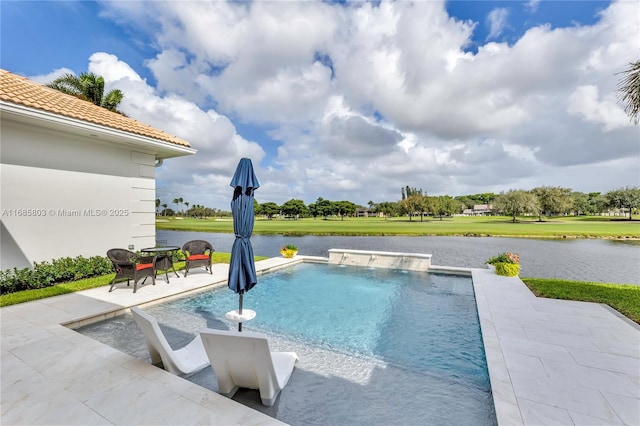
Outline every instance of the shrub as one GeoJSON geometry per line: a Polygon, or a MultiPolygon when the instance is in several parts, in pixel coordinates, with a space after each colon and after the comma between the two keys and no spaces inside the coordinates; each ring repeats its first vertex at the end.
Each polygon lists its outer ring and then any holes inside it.
{"type": "Polygon", "coordinates": [[[499,263],[494,263],[496,275],[507,276],[519,276],[520,265],[519,264],[504,262],[497,262],[499,263]]]}
{"type": "Polygon", "coordinates": [[[280,251],[281,255],[287,258],[291,258],[298,252],[298,248],[295,245],[289,244],[286,245],[281,247],[280,251]]]}
{"type": "Polygon", "coordinates": [[[28,283],[32,280],[33,271],[28,268],[20,269],[15,268],[0,272],[0,292],[3,294],[18,291],[29,288],[28,283]]]}
{"type": "Polygon", "coordinates": [[[185,256],[182,250],[177,250],[173,252],[173,258],[174,262],[184,261],[185,260],[185,256]]]}
{"type": "Polygon", "coordinates": [[[513,264],[519,264],[519,256],[517,253],[505,252],[493,257],[486,261],[487,264],[508,263],[513,264]]]}
{"type": "Polygon", "coordinates": [[[34,289],[48,287],[60,283],[98,276],[104,275],[113,272],[113,267],[111,262],[107,257],[95,256],[88,258],[79,256],[75,258],[68,257],[41,262],[34,262],[33,268],[11,269],[0,272],[0,292],[3,294],[30,289],[34,289]]]}

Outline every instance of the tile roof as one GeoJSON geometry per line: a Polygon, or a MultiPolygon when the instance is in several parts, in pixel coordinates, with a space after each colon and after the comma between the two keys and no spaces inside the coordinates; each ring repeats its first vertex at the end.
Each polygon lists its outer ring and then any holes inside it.
{"type": "Polygon", "coordinates": [[[68,95],[2,69],[0,69],[0,100],[16,104],[107,127],[173,144],[190,147],[187,141],[120,114],[113,112],[87,101],[68,95]]]}

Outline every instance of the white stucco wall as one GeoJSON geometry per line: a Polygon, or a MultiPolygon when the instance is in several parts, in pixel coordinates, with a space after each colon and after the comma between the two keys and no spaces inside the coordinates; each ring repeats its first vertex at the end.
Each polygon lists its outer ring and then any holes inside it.
{"type": "Polygon", "coordinates": [[[0,151],[0,204],[2,227],[0,269],[27,266],[33,262],[62,257],[105,255],[108,249],[117,247],[126,248],[131,245],[136,249],[155,245],[155,153],[128,147],[124,144],[103,141],[98,138],[38,127],[24,123],[2,120],[0,151]]]}

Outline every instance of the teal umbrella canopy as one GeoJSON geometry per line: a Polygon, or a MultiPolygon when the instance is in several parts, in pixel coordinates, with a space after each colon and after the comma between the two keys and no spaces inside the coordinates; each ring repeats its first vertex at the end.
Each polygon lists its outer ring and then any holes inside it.
{"type": "MultiPolygon", "coordinates": [[[[257,279],[252,245],[250,240],[254,224],[254,191],[259,187],[259,183],[255,175],[251,161],[247,158],[241,158],[231,182],[234,192],[231,204],[231,208],[234,226],[235,240],[232,247],[228,279],[229,288],[240,295],[239,311],[242,315],[242,302],[244,292],[248,291],[256,285],[257,279]]],[[[241,330],[241,322],[238,329],[241,330]]]]}

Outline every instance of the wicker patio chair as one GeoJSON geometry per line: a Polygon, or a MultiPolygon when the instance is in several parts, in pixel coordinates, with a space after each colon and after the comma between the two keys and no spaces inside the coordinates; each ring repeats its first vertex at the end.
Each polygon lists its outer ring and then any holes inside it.
{"type": "Polygon", "coordinates": [[[190,269],[190,268],[204,266],[212,275],[212,253],[215,251],[211,243],[201,240],[193,240],[184,244],[182,248],[185,258],[185,271],[184,276],[186,277],[190,269]]]}
{"type": "Polygon", "coordinates": [[[109,290],[110,293],[117,282],[126,279],[128,287],[132,279],[134,283],[133,293],[137,292],[137,284],[140,279],[144,277],[143,284],[149,276],[152,278],[153,285],[155,285],[155,256],[139,256],[134,252],[124,249],[109,249],[106,256],[111,260],[115,268],[116,274],[109,290]]]}

